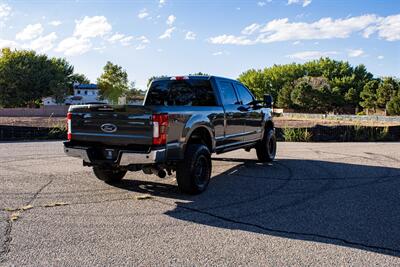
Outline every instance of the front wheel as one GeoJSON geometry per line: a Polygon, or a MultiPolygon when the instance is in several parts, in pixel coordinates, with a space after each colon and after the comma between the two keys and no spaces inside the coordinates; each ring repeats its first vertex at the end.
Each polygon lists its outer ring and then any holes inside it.
{"type": "Polygon", "coordinates": [[[176,177],[179,189],[183,192],[189,194],[198,194],[206,190],[210,180],[211,174],[212,165],[211,160],[211,154],[209,150],[205,145],[199,144],[189,144],[186,150],[184,160],[179,163],[177,167],[176,173],[176,177]]]}
{"type": "Polygon", "coordinates": [[[271,162],[275,159],[277,146],[275,133],[274,129],[267,129],[262,140],[257,144],[256,149],[258,160],[262,162],[271,162]]]}
{"type": "Polygon", "coordinates": [[[123,170],[115,168],[107,168],[96,166],[94,166],[93,169],[95,176],[99,179],[107,183],[114,183],[118,182],[123,179],[127,172],[126,170],[123,170]]]}

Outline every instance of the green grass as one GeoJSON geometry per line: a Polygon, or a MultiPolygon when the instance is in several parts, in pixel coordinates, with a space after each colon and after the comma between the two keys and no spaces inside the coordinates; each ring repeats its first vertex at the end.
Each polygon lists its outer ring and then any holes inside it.
{"type": "Polygon", "coordinates": [[[283,128],[283,134],[285,141],[290,142],[310,142],[312,139],[312,133],[306,128],[290,128],[287,127],[283,128]]]}

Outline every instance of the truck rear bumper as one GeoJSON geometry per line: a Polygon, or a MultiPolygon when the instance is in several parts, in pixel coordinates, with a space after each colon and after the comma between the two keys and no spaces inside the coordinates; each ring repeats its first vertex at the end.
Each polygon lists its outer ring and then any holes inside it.
{"type": "MultiPolygon", "coordinates": [[[[129,151],[120,151],[118,159],[114,162],[110,162],[112,163],[121,166],[136,165],[140,165],[161,163],[165,161],[166,157],[166,149],[160,149],[156,150],[153,150],[148,153],[144,153],[129,151]]],[[[83,159],[84,162],[89,163],[96,163],[90,159],[88,151],[89,148],[81,147],[68,147],[64,146],[64,151],[68,156],[75,157],[83,159]]]]}

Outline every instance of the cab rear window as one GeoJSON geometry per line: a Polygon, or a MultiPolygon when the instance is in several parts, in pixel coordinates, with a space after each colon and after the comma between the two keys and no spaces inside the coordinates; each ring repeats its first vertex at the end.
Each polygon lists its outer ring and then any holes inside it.
{"type": "Polygon", "coordinates": [[[216,102],[215,95],[209,80],[186,79],[188,80],[166,80],[154,81],[151,86],[148,93],[145,105],[177,106],[215,106],[216,102]]]}

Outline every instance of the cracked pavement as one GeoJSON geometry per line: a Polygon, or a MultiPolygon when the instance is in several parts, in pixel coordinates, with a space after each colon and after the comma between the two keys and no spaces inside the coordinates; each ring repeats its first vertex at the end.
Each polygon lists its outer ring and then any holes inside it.
{"type": "Polygon", "coordinates": [[[277,265],[288,266],[319,265],[392,266],[400,264],[400,143],[278,143],[278,159],[272,164],[257,163],[254,149],[249,153],[240,150],[213,157],[213,174],[209,189],[197,197],[178,193],[174,176],[163,179],[137,172],[130,172],[122,182],[112,186],[97,180],[89,168],[83,167],[80,160],[64,156],[61,142],[23,142],[19,143],[0,143],[0,266],[26,265],[31,266],[134,265],[138,266],[161,265],[247,265],[254,266],[277,265]],[[10,218],[16,211],[18,215],[14,222],[10,218]],[[151,197],[138,200],[143,194],[151,197]],[[33,205],[30,209],[22,210],[28,205],[33,205]],[[4,209],[18,209],[13,212],[4,209]]]}

